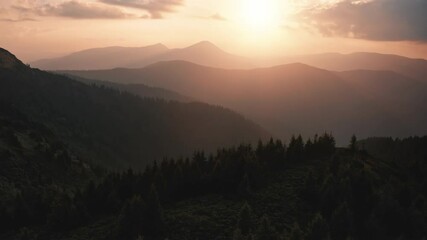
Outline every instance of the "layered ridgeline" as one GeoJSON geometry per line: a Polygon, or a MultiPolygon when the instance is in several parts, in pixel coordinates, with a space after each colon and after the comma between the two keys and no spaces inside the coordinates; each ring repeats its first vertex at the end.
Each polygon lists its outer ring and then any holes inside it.
{"type": "MultiPolygon", "coordinates": [[[[0,96],[1,106],[9,110],[4,112],[1,117],[14,122],[14,117],[7,113],[16,112],[35,123],[64,144],[77,158],[89,161],[93,161],[104,166],[115,167],[143,167],[149,162],[167,156],[187,155],[198,149],[212,151],[221,146],[233,145],[243,142],[251,142],[270,136],[264,129],[233,112],[220,107],[215,107],[200,103],[182,103],[144,98],[104,87],[90,86],[65,77],[45,72],[27,67],[7,51],[2,49],[0,59],[0,96]]],[[[22,145],[26,146],[26,141],[17,136],[22,145]]]]}
{"type": "MultiPolygon", "coordinates": [[[[278,139],[221,149],[212,155],[202,150],[194,153],[191,158],[171,157],[153,163],[142,172],[133,170],[105,172],[93,167],[86,159],[113,164],[119,159],[129,164],[147,157],[131,159],[131,154],[164,154],[171,149],[158,147],[160,140],[184,149],[189,140],[198,140],[201,145],[207,145],[204,129],[210,127],[215,134],[210,133],[209,138],[229,142],[225,137],[240,136],[236,141],[243,141],[240,134],[265,135],[262,130],[231,112],[201,104],[187,104],[149,100],[103,87],[89,86],[63,77],[32,69],[24,65],[7,51],[0,51],[0,239],[76,239],[81,240],[96,239],[153,240],[174,239],[178,240],[197,239],[215,240],[272,239],[425,239],[427,235],[427,174],[427,137],[406,139],[374,138],[358,142],[354,136],[348,148],[336,148],[334,136],[325,134],[306,140],[299,136],[291,138],[287,145],[278,139]],[[215,119],[203,124],[198,120],[215,119]],[[169,125],[171,121],[182,128],[169,125]]],[[[354,83],[352,77],[356,73],[346,72],[346,84],[364,89],[366,98],[378,95],[376,85],[354,83]]],[[[382,94],[382,98],[386,103],[392,96],[382,94]]],[[[371,72],[362,72],[368,80],[371,72]]]]}
{"type": "Polygon", "coordinates": [[[336,136],[338,144],[343,144],[354,133],[361,137],[380,136],[402,137],[427,133],[427,110],[423,105],[427,99],[427,89],[426,84],[405,75],[389,71],[382,71],[364,70],[341,72],[333,72],[316,68],[301,64],[292,64],[249,70],[230,70],[207,67],[183,61],[174,61],[157,63],[141,69],[121,69],[90,71],[66,71],[65,73],[91,79],[110,81],[120,83],[141,83],[149,86],[165,88],[208,103],[221,105],[243,113],[280,137],[288,138],[293,134],[301,134],[306,137],[323,132],[331,132],[336,136]]]}
{"type": "Polygon", "coordinates": [[[84,78],[73,75],[66,75],[66,76],[89,85],[103,86],[121,91],[127,92],[138,96],[142,98],[146,98],[161,99],[170,101],[189,102],[194,102],[195,100],[188,97],[180,94],[176,92],[161,88],[152,87],[142,84],[123,84],[106,81],[97,80],[89,79],[84,78]]]}
{"type": "Polygon", "coordinates": [[[210,42],[204,41],[185,48],[175,49],[170,49],[163,45],[159,44],[143,47],[113,47],[89,49],[73,53],[59,58],[47,59],[32,62],[31,65],[38,68],[46,70],[80,70],[103,69],[109,69],[119,67],[124,67],[137,68],[146,66],[160,61],[183,60],[197,63],[208,66],[227,68],[247,68],[251,66],[250,61],[242,57],[227,53],[210,42]]]}
{"type": "Polygon", "coordinates": [[[299,62],[325,69],[336,71],[344,71],[359,70],[363,69],[368,70],[391,71],[410,77],[416,80],[427,82],[427,60],[423,59],[415,59],[396,55],[364,52],[360,52],[358,53],[346,54],[330,53],[310,55],[306,55],[284,58],[279,61],[282,63],[288,63],[299,62]]]}

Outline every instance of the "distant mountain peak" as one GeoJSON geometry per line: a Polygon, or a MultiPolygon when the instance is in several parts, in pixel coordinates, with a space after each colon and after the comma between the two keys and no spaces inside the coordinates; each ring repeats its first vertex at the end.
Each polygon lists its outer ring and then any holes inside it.
{"type": "Polygon", "coordinates": [[[186,48],[189,49],[212,49],[219,50],[223,51],[220,48],[211,42],[207,41],[203,41],[199,42],[195,44],[188,47],[186,48]]]}
{"type": "Polygon", "coordinates": [[[152,47],[161,48],[165,49],[169,49],[167,46],[162,43],[159,43],[152,45],[152,47]]]}
{"type": "Polygon", "coordinates": [[[296,63],[291,63],[279,65],[267,68],[268,69],[277,70],[281,70],[288,71],[290,70],[303,72],[306,71],[319,71],[326,72],[328,71],[320,68],[318,68],[304,63],[298,62],[294,62],[296,63]]]}
{"type": "Polygon", "coordinates": [[[225,51],[208,41],[203,41],[187,47],[170,49],[162,43],[158,43],[151,45],[139,47],[123,47],[117,46],[102,48],[94,48],[72,53],[66,56],[56,58],[39,60],[31,63],[35,67],[46,70],[92,70],[122,68],[142,68],[157,62],[163,61],[180,60],[192,62],[206,66],[233,69],[248,68],[252,66],[249,59],[235,55],[225,51]]]}
{"type": "Polygon", "coordinates": [[[25,66],[20,60],[16,58],[17,57],[5,49],[1,48],[0,49],[0,68],[8,69],[12,69],[20,67],[25,66]]]}
{"type": "Polygon", "coordinates": [[[130,47],[116,46],[102,47],[96,48],[92,48],[86,49],[72,53],[66,56],[76,55],[84,53],[92,53],[97,51],[114,50],[118,50],[129,49],[133,50],[138,49],[151,49],[164,50],[168,50],[169,48],[163,44],[161,43],[156,43],[158,44],[146,45],[148,46],[134,47],[130,47]]]}

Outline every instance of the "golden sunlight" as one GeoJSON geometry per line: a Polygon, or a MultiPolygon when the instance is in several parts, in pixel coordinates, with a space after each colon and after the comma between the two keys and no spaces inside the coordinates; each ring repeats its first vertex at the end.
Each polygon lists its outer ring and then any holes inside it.
{"type": "Polygon", "coordinates": [[[243,23],[253,30],[259,31],[263,31],[278,26],[280,23],[280,8],[278,0],[245,0],[241,2],[241,7],[242,11],[241,14],[241,19],[243,23]]]}

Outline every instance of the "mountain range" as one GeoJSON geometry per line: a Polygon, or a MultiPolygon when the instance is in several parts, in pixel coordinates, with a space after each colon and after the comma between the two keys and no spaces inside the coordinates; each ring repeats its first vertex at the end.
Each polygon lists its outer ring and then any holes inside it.
{"type": "Polygon", "coordinates": [[[334,133],[340,143],[344,143],[354,133],[364,137],[375,136],[387,136],[402,137],[426,132],[426,112],[421,105],[426,97],[427,61],[423,59],[413,59],[401,56],[375,53],[364,53],[342,54],[331,53],[290,57],[280,59],[284,64],[272,67],[246,69],[251,65],[249,60],[229,54],[209,42],[201,42],[187,48],[171,50],[160,44],[141,48],[125,48],[117,47],[102,49],[93,49],[72,54],[63,58],[48,60],[44,66],[37,65],[41,62],[31,64],[47,69],[62,69],[61,73],[77,76],[90,81],[108,81],[103,83],[108,85],[120,83],[120,89],[142,96],[152,91],[139,91],[135,84],[141,84],[145,87],[153,87],[174,94],[159,94],[151,96],[186,102],[186,98],[199,100],[207,103],[228,107],[249,117],[280,137],[286,138],[295,133],[302,133],[305,137],[326,131],[334,133]],[[82,69],[74,72],[66,69],[82,69]]]}
{"type": "Polygon", "coordinates": [[[225,68],[247,68],[251,67],[251,63],[248,59],[225,52],[213,44],[207,41],[203,41],[188,47],[180,49],[170,49],[162,44],[158,44],[144,47],[111,47],[90,49],[73,53],[63,57],[51,59],[47,59],[31,62],[31,66],[45,70],[86,70],[107,69],[120,67],[137,68],[146,66],[160,61],[181,60],[196,62],[202,65],[225,68]]]}
{"type": "MultiPolygon", "coordinates": [[[[148,98],[145,98],[109,87],[85,84],[66,77],[34,69],[27,66],[6,50],[0,48],[0,88],[1,118],[11,122],[17,122],[25,119],[35,126],[59,142],[61,146],[65,146],[70,155],[75,155],[78,159],[90,161],[105,167],[125,168],[131,166],[137,168],[141,168],[154,160],[167,156],[187,156],[197,150],[215,151],[218,147],[235,145],[244,142],[255,142],[259,140],[268,138],[270,134],[262,128],[238,114],[224,108],[195,102],[185,103],[148,98]]],[[[31,149],[35,147],[19,135],[17,129],[10,129],[20,145],[31,149]]]]}
{"type": "MultiPolygon", "coordinates": [[[[174,61],[178,60],[191,62],[201,65],[219,68],[230,69],[249,69],[266,64],[258,61],[234,55],[224,51],[212,43],[207,41],[202,41],[186,48],[178,49],[170,49],[162,44],[158,44],[142,47],[112,47],[88,49],[57,58],[40,60],[29,63],[34,67],[46,70],[94,70],[120,68],[141,68],[162,61],[174,61]]],[[[320,68],[333,71],[368,70],[393,71],[420,81],[427,81],[427,61],[424,59],[414,59],[397,55],[363,52],[358,52],[349,54],[332,53],[292,56],[283,57],[269,62],[270,65],[275,65],[295,63],[301,63],[320,68]]]]}
{"type": "MultiPolygon", "coordinates": [[[[427,235],[427,210],[425,202],[427,198],[427,137],[392,138],[371,136],[402,136],[427,134],[427,83],[423,81],[421,68],[405,66],[405,69],[420,69],[415,75],[391,69],[358,69],[356,64],[351,69],[327,70],[300,63],[283,64],[278,66],[245,70],[211,67],[180,60],[159,62],[140,68],[115,68],[110,70],[46,72],[24,64],[8,51],[0,49],[0,239],[73,239],[77,240],[98,239],[145,239],[149,240],[172,239],[180,240],[195,239],[216,240],[225,239],[425,239],[427,235]],[[271,138],[270,132],[283,139],[293,134],[303,133],[286,142],[271,138]],[[247,118],[260,122],[268,131],[247,118]]],[[[410,62],[386,65],[391,68],[410,62]]]]}
{"type": "Polygon", "coordinates": [[[335,71],[364,70],[395,71],[395,72],[412,78],[416,80],[427,82],[427,60],[423,59],[415,59],[396,55],[364,52],[347,54],[331,53],[298,56],[294,57],[287,57],[280,60],[283,63],[289,63],[298,62],[325,69],[335,71]]]}
{"type": "Polygon", "coordinates": [[[422,106],[427,99],[427,91],[426,84],[410,77],[391,71],[383,71],[363,70],[339,72],[325,70],[302,64],[289,64],[273,67],[244,70],[212,68],[183,61],[160,62],[140,69],[129,69],[121,68],[109,70],[89,71],[66,71],[62,73],[93,79],[122,83],[136,83],[168,89],[207,103],[225,106],[241,113],[259,123],[271,132],[282,138],[288,138],[293,134],[302,133],[305,137],[324,132],[332,132],[340,144],[345,144],[353,133],[362,137],[375,136],[386,136],[401,137],[427,133],[427,110],[422,106]]]}
{"type": "Polygon", "coordinates": [[[72,75],[65,75],[77,81],[90,85],[101,86],[122,91],[136,95],[142,98],[163,99],[161,100],[173,101],[184,102],[188,103],[196,101],[196,100],[190,98],[182,95],[176,92],[161,88],[152,87],[142,84],[122,84],[113,82],[97,80],[89,79],[84,78],[72,75]]]}

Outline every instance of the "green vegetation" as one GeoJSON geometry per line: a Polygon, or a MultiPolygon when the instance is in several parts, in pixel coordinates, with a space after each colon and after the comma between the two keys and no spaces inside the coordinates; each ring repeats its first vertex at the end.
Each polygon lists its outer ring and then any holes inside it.
{"type": "MultiPolygon", "coordinates": [[[[350,149],[336,149],[332,137],[326,134],[309,143],[302,141],[303,148],[299,149],[300,138],[293,138],[287,146],[279,141],[260,142],[256,148],[246,145],[220,150],[214,155],[206,156],[204,152],[196,152],[191,159],[167,159],[149,166],[141,173],[130,170],[120,173],[110,172],[96,182],[90,181],[83,187],[70,187],[57,183],[37,185],[38,191],[31,192],[28,188],[15,188],[15,199],[8,203],[3,199],[1,210],[7,220],[2,223],[5,239],[11,239],[21,234],[57,239],[136,239],[140,237],[147,239],[363,239],[420,239],[426,235],[426,221],[425,188],[427,181],[425,175],[414,174],[414,168],[426,172],[425,159],[397,159],[393,160],[373,158],[364,151],[354,151],[350,149]],[[62,190],[54,189],[55,184],[61,186],[62,190]],[[400,166],[409,166],[408,161],[413,168],[404,168],[400,166]]],[[[423,156],[427,156],[427,137],[391,141],[403,151],[409,147],[423,156]]],[[[389,139],[376,140],[376,144],[389,139]]]]}
{"type": "MultiPolygon", "coordinates": [[[[0,59],[8,60],[3,68],[0,64],[0,100],[1,106],[19,114],[44,128],[63,142],[72,153],[82,159],[113,169],[125,169],[129,167],[141,169],[154,160],[169,156],[190,156],[195,149],[202,149],[208,152],[214,152],[219,147],[236,145],[244,142],[248,143],[255,142],[259,139],[267,139],[270,135],[258,125],[231,111],[220,107],[199,103],[184,103],[147,98],[143,99],[135,95],[102,86],[89,86],[65,77],[29,68],[23,64],[11,54],[1,50],[0,59]]],[[[8,112],[2,112],[1,117],[11,122],[15,121],[14,116],[10,116],[8,112]]]]}
{"type": "Polygon", "coordinates": [[[212,151],[208,147],[263,136],[263,130],[233,113],[223,109],[202,104],[188,104],[141,99],[135,96],[102,87],[88,86],[66,78],[31,69],[9,57],[0,62],[0,239],[36,240],[55,239],[87,240],[91,239],[156,240],[171,239],[178,240],[201,239],[265,240],[416,239],[427,238],[427,137],[416,137],[404,139],[375,138],[359,141],[353,135],[348,148],[337,148],[332,134],[317,135],[305,141],[301,136],[293,136],[288,143],[272,139],[255,144],[245,143],[212,151]],[[194,152],[192,157],[166,157],[161,161],[152,161],[152,157],[186,150],[191,148],[208,149],[194,152]],[[126,170],[122,169],[128,165],[134,166],[126,170]]]}

